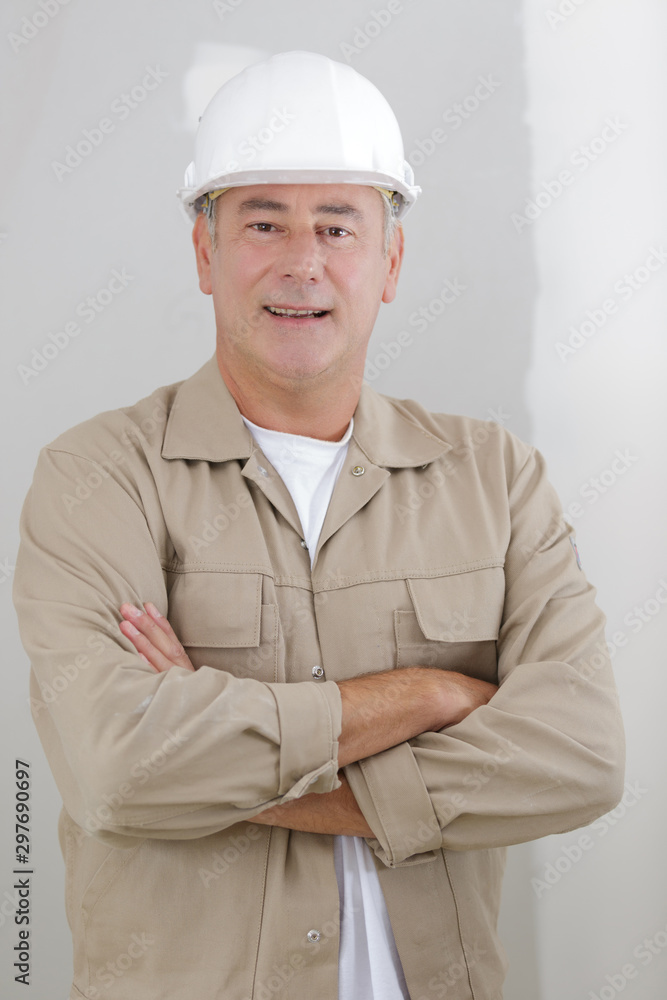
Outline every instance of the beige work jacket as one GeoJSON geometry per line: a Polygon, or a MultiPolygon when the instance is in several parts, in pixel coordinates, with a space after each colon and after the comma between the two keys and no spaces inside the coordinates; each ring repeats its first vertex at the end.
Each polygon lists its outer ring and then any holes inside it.
{"type": "Polygon", "coordinates": [[[342,678],[415,664],[460,671],[501,684],[491,702],[448,730],[430,732],[345,768],[352,790],[375,836],[369,839],[412,1000],[500,1000],[506,962],[495,932],[506,846],[585,825],[617,804],[623,790],[623,731],[594,588],[586,580],[539,453],[494,423],[427,412],[417,403],[383,397],[364,385],[347,456],[324,521],[312,572],[295,507],[285,486],[244,425],[212,356],[191,378],[159,389],[132,406],[100,414],[64,432],[41,451],[22,513],[14,595],[23,643],[31,662],[31,705],[35,722],[63,801],[58,833],[66,864],[66,908],[74,942],[73,1000],[337,1000],[339,906],[331,837],[252,824],[252,816],[270,805],[336,788],[342,678]],[[120,603],[148,600],[167,615],[197,669],[153,672],[118,629],[120,603]]]}

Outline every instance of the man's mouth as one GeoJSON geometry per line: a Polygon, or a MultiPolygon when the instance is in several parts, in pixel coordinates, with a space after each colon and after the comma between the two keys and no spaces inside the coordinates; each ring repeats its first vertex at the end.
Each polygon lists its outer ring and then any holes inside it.
{"type": "Polygon", "coordinates": [[[329,310],[302,309],[290,308],[283,308],[271,306],[266,306],[265,309],[271,314],[279,317],[296,318],[319,318],[328,314],[329,310]]]}

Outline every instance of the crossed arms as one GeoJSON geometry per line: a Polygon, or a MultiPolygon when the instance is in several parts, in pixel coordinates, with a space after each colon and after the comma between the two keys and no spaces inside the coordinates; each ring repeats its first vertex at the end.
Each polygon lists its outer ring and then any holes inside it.
{"type": "MultiPolygon", "coordinates": [[[[623,733],[613,676],[604,644],[603,617],[593,600],[594,592],[577,566],[568,533],[538,457],[518,445],[520,470],[510,477],[509,510],[497,516],[513,526],[497,583],[503,587],[503,616],[497,640],[498,687],[451,671],[412,665],[342,681],[287,683],[240,677],[221,669],[193,669],[177,637],[150,612],[134,623],[118,620],[130,600],[139,607],[147,594],[159,594],[163,613],[167,613],[164,559],[168,544],[162,506],[150,482],[135,496],[131,487],[112,478],[70,514],[59,499],[100,465],[68,451],[48,447],[42,452],[23,511],[14,593],[23,642],[31,661],[31,708],[68,812],[74,822],[112,845],[126,846],[129,838],[185,839],[205,836],[246,820],[305,831],[364,835],[380,860],[391,865],[433,849],[472,850],[517,843],[584,825],[616,805],[623,789],[623,733]],[[144,774],[144,761],[157,755],[161,765],[144,774]]],[[[469,602],[495,601],[484,580],[470,575],[469,602]]],[[[438,590],[437,601],[453,600],[453,587],[438,590]]],[[[214,600],[196,613],[214,613],[214,600]]]]}
{"type": "MultiPolygon", "coordinates": [[[[486,704],[497,690],[496,685],[458,673],[426,667],[413,666],[394,671],[364,675],[339,683],[342,705],[342,729],[339,741],[338,762],[341,767],[380,752],[426,732],[438,730],[461,721],[478,706],[486,704]]],[[[254,816],[252,822],[307,832],[368,837],[374,835],[357,804],[344,774],[340,771],[341,786],[332,792],[307,794],[289,803],[271,807],[254,816]]],[[[168,621],[151,602],[145,602],[143,611],[128,603],[121,604],[120,630],[133,644],[142,658],[158,672],[168,671],[173,665],[195,670],[190,660],[168,621]]]]}

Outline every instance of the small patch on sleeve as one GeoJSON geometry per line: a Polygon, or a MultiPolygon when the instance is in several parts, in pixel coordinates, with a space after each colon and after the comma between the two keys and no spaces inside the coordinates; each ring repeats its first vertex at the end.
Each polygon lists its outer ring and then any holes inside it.
{"type": "Polygon", "coordinates": [[[571,535],[570,537],[570,541],[575,555],[578,568],[582,571],[582,566],[580,557],[576,543],[571,535]]]}

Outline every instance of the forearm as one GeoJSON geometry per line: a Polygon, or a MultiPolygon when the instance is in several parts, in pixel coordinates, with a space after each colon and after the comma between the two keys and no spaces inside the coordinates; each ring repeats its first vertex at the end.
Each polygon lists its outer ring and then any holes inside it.
{"type": "MultiPolygon", "coordinates": [[[[497,690],[496,686],[458,673],[419,667],[408,667],[386,673],[369,674],[339,683],[343,709],[338,758],[340,767],[381,752],[431,730],[435,731],[460,721],[476,707],[487,702],[497,690]]],[[[289,803],[269,808],[253,818],[255,822],[308,832],[369,837],[376,836],[362,813],[343,773],[339,772],[342,787],[327,793],[310,793],[289,803]]]]}
{"type": "Polygon", "coordinates": [[[498,689],[495,685],[455,672],[426,667],[412,666],[387,672],[364,675],[339,683],[342,705],[342,728],[339,740],[338,761],[339,767],[374,755],[429,731],[437,731],[461,721],[475,708],[489,700],[498,689]]]}
{"type": "MultiPolygon", "coordinates": [[[[413,666],[387,672],[377,672],[340,682],[341,730],[338,742],[338,768],[389,749],[429,730],[438,730],[459,721],[480,704],[485,704],[497,689],[494,685],[451,671],[413,666]]],[[[308,792],[287,803],[267,808],[253,817],[257,822],[310,832],[372,837],[373,832],[361,811],[341,771],[342,786],[332,791],[308,792]]],[[[121,622],[123,632],[159,673],[168,670],[178,662],[175,657],[185,657],[181,665],[194,670],[167,620],[151,604],[146,604],[146,615],[128,605],[121,606],[121,611],[134,621],[139,630],[127,621],[121,622]]]]}
{"type": "Polygon", "coordinates": [[[326,834],[370,837],[375,836],[360,810],[344,775],[340,772],[341,786],[334,791],[320,794],[312,793],[286,804],[272,807],[253,817],[252,821],[259,824],[276,826],[299,831],[326,834]]]}

